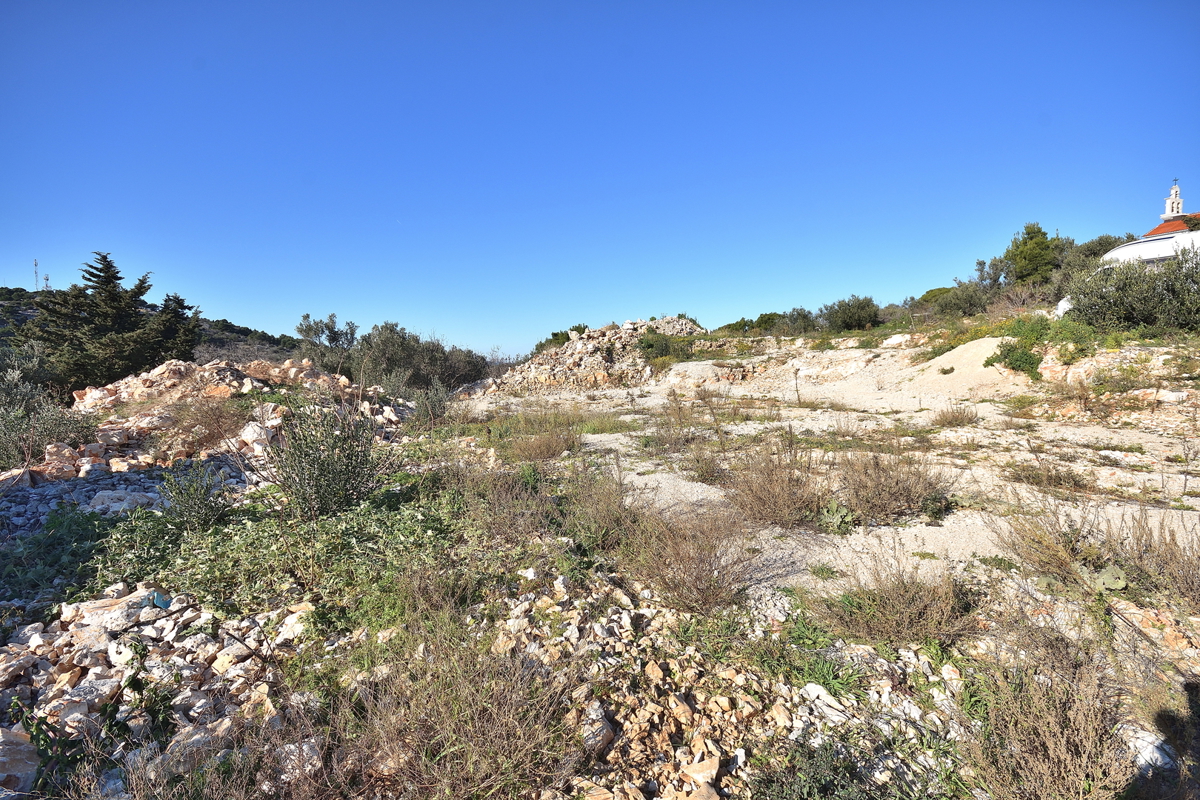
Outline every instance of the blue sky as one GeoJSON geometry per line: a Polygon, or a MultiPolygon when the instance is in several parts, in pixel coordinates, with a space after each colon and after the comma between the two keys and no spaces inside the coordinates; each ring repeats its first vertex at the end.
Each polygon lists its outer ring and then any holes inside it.
{"type": "Polygon", "coordinates": [[[0,285],[32,287],[34,258],[57,288],[76,281],[92,250],[109,251],[128,279],[152,271],[152,300],[176,291],[211,316],[283,334],[305,313],[371,324],[387,320],[476,349],[522,352],[553,329],[687,311],[708,326],[798,305],[813,308],[856,292],[887,303],[970,274],[976,259],[998,255],[1026,221],[1084,240],[1102,233],[1144,232],[1156,224],[1172,179],[1178,176],[1188,211],[1200,210],[1200,3],[1087,3],[509,2],[43,2],[7,0],[0,7],[0,285]]]}

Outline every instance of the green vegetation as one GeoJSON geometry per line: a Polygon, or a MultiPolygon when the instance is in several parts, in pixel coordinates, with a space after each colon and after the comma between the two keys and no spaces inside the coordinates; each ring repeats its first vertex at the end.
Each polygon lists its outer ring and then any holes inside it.
{"type": "Polygon", "coordinates": [[[432,390],[439,386],[453,388],[482,379],[488,374],[489,362],[487,357],[471,350],[454,346],[448,347],[438,339],[424,339],[393,322],[386,322],[373,326],[369,332],[358,337],[358,326],[352,322],[339,323],[334,313],[323,319],[314,319],[305,313],[296,329],[300,337],[300,352],[326,371],[342,374],[363,385],[381,385],[388,396],[405,396],[412,390],[432,390]]]}
{"type": "Polygon", "coordinates": [[[574,332],[582,334],[588,330],[588,325],[581,323],[570,327],[566,330],[552,332],[549,337],[537,343],[534,347],[533,352],[540,353],[546,350],[559,347],[570,341],[570,332],[574,332]]]}
{"type": "Polygon", "coordinates": [[[83,266],[83,282],[64,291],[42,292],[35,302],[38,315],[20,331],[24,340],[44,345],[49,368],[54,381],[70,389],[104,385],[124,376],[137,373],[171,358],[190,360],[199,336],[199,313],[176,294],[168,294],[159,307],[148,306],[143,299],[152,286],[145,274],[129,288],[124,288],[120,271],[107,253],[96,252],[94,261],[83,266]]]}
{"type": "Polygon", "coordinates": [[[20,347],[0,347],[0,471],[37,462],[42,458],[46,445],[57,442],[65,442],[74,446],[85,443],[94,437],[97,425],[94,419],[65,409],[56,403],[40,382],[48,380],[50,373],[41,348],[33,343],[20,347]]]}

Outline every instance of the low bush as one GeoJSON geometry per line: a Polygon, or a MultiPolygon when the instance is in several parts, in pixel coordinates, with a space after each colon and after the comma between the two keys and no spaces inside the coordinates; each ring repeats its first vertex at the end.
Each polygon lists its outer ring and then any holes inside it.
{"type": "Polygon", "coordinates": [[[857,747],[826,737],[820,744],[815,746],[804,741],[791,743],[778,762],[760,770],[756,769],[751,780],[751,789],[754,797],[769,800],[897,800],[907,796],[897,784],[881,784],[874,780],[863,766],[872,761],[872,754],[857,747]]]}
{"type": "Polygon", "coordinates": [[[951,474],[936,466],[926,456],[880,453],[848,452],[840,455],[837,463],[840,486],[838,496],[860,523],[887,520],[906,513],[921,511],[933,500],[946,497],[953,488],[955,481],[951,474]]]}
{"type": "Polygon", "coordinates": [[[1155,523],[1145,509],[1108,526],[1103,539],[1103,546],[1107,554],[1147,589],[1168,597],[1183,600],[1194,610],[1200,610],[1200,532],[1194,528],[1179,530],[1164,516],[1155,523]]]}
{"type": "Polygon", "coordinates": [[[1063,642],[1043,646],[1048,636],[1040,629],[1031,628],[1021,635],[1021,648],[1031,656],[1012,665],[986,664],[969,680],[967,693],[972,714],[961,719],[968,734],[962,746],[978,787],[986,790],[994,800],[1099,800],[1121,797],[1137,772],[1132,756],[1119,734],[1120,712],[1117,689],[1107,679],[1105,665],[1090,653],[1063,642]]]}
{"type": "Polygon", "coordinates": [[[373,422],[345,407],[332,410],[314,407],[297,413],[283,425],[276,440],[268,450],[265,477],[277,485],[287,500],[289,509],[297,516],[311,519],[356,505],[368,497],[382,485],[382,476],[394,469],[396,458],[375,445],[375,428],[373,422]]]}
{"type": "Polygon", "coordinates": [[[867,330],[882,323],[880,309],[877,303],[870,297],[851,296],[824,306],[816,313],[818,317],[829,331],[836,333],[848,331],[867,330]]]}
{"type": "Polygon", "coordinates": [[[76,446],[95,440],[97,425],[95,419],[59,406],[42,395],[27,403],[0,406],[0,471],[41,462],[45,447],[51,443],[62,442],[76,446]]]}
{"type": "Polygon", "coordinates": [[[809,451],[803,453],[784,443],[776,450],[766,446],[756,449],[740,460],[732,471],[729,483],[732,493],[730,499],[749,519],[757,522],[789,528],[812,526],[832,494],[829,476],[825,474],[818,456],[809,451]]]}
{"type": "Polygon", "coordinates": [[[233,510],[232,498],[224,482],[224,474],[215,466],[197,461],[188,467],[165,472],[160,491],[165,502],[163,517],[170,526],[188,532],[193,532],[214,527],[226,519],[233,510]]]}
{"type": "Polygon", "coordinates": [[[1103,331],[1132,330],[1143,326],[1193,331],[1200,328],[1200,251],[1191,248],[1180,253],[1178,257],[1151,267],[1136,261],[1106,266],[1079,274],[1068,284],[1067,291],[1074,305],[1068,317],[1103,331]]]}
{"type": "Polygon", "coordinates": [[[750,549],[745,525],[732,514],[715,511],[700,511],[679,519],[646,513],[624,544],[621,559],[630,572],[650,585],[671,604],[683,611],[707,613],[739,602],[754,576],[756,559],[750,549]]]}

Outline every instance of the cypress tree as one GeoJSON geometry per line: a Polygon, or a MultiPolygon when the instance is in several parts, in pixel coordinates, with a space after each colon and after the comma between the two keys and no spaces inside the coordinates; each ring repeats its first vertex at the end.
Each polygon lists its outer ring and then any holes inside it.
{"type": "Polygon", "coordinates": [[[24,339],[44,343],[55,380],[69,389],[103,385],[155,365],[169,358],[191,358],[199,333],[198,311],[176,294],[168,295],[156,311],[143,300],[151,287],[148,274],[141,276],[129,289],[122,286],[122,275],[108,253],[96,252],[93,262],[84,264],[83,283],[38,298],[35,302],[37,316],[21,330],[24,339]]]}

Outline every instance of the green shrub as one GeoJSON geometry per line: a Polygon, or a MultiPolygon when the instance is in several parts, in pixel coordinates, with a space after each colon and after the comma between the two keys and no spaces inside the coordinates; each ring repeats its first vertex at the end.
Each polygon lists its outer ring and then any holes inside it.
{"type": "Polygon", "coordinates": [[[1041,376],[1038,370],[1043,358],[1018,341],[1005,341],[1000,344],[995,353],[984,361],[983,366],[987,367],[999,363],[1012,370],[1025,373],[1032,380],[1040,380],[1041,376]]]}
{"type": "Polygon", "coordinates": [[[820,745],[814,746],[802,741],[794,742],[784,754],[781,763],[756,771],[751,781],[752,796],[766,800],[890,800],[904,796],[889,784],[879,785],[858,765],[870,762],[871,754],[832,739],[825,739],[820,745]]]}
{"type": "Polygon", "coordinates": [[[818,315],[824,322],[826,327],[833,332],[865,330],[881,323],[879,305],[870,297],[861,297],[852,294],[849,298],[839,300],[820,309],[818,315]]]}
{"type": "Polygon", "coordinates": [[[1103,331],[1131,330],[1142,326],[1193,331],[1200,330],[1200,251],[1191,249],[1181,252],[1177,258],[1152,266],[1135,261],[1102,267],[1076,276],[1067,287],[1073,305],[1068,317],[1103,331]]]}
{"type": "Polygon", "coordinates": [[[62,441],[75,447],[95,439],[97,426],[94,419],[57,405],[44,396],[29,402],[27,409],[17,404],[0,407],[0,470],[13,468],[32,462],[40,462],[46,445],[62,441]]]}
{"type": "Polygon", "coordinates": [[[431,427],[444,418],[449,408],[452,393],[435,377],[428,389],[410,389],[410,399],[414,406],[414,412],[410,420],[421,427],[431,427]]]}
{"type": "Polygon", "coordinates": [[[171,527],[190,532],[210,528],[222,522],[232,512],[232,498],[223,481],[224,474],[213,466],[196,461],[187,468],[174,470],[164,474],[161,493],[166,502],[163,517],[171,527]]]}
{"type": "Polygon", "coordinates": [[[92,564],[96,589],[115,581],[155,580],[178,591],[194,594],[202,603],[233,613],[263,609],[288,589],[321,601],[340,614],[354,615],[359,605],[372,604],[413,568],[428,569],[454,540],[438,514],[408,506],[392,511],[366,506],[313,521],[247,520],[235,524],[186,532],[171,528],[162,516],[143,511],[133,513],[114,527],[92,564]]]}
{"type": "Polygon", "coordinates": [[[298,516],[311,519],[356,505],[366,499],[382,485],[382,476],[392,470],[396,459],[375,446],[375,429],[372,420],[356,414],[348,408],[342,407],[334,410],[314,408],[298,412],[284,424],[277,439],[268,450],[266,477],[277,485],[287,500],[289,508],[298,516]]]}

